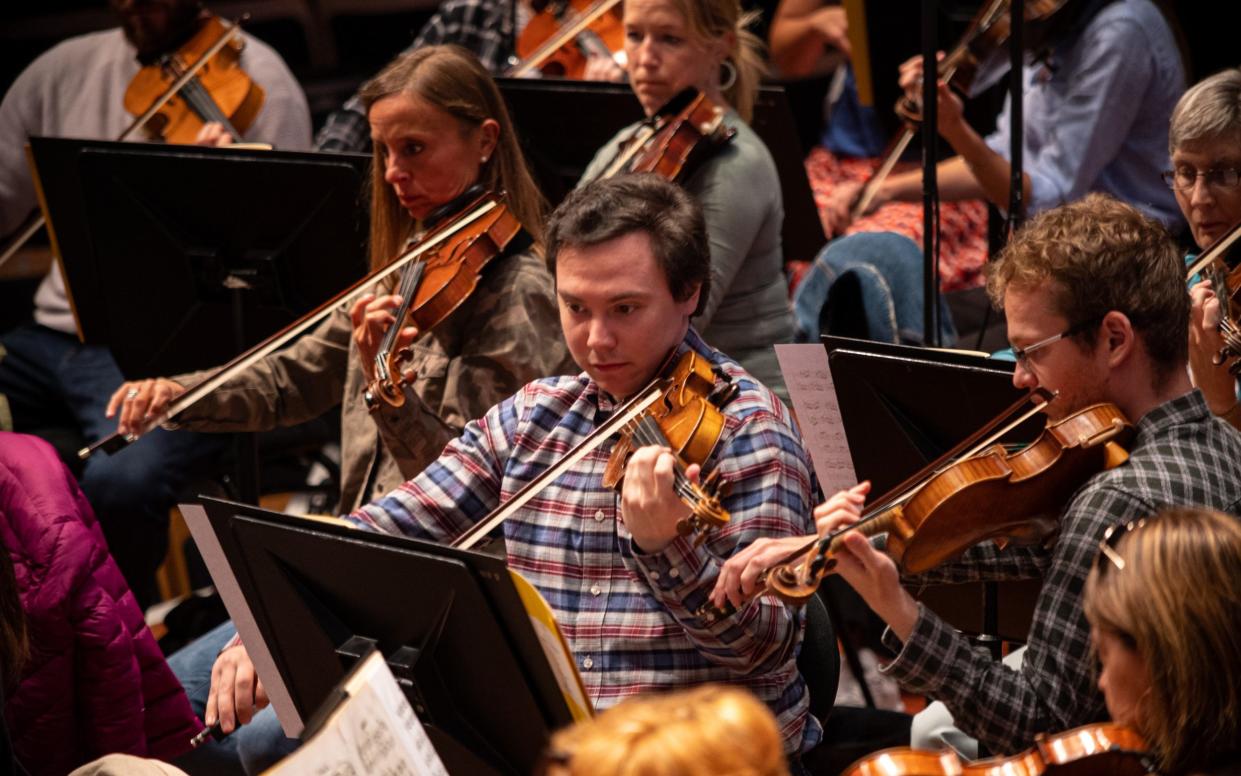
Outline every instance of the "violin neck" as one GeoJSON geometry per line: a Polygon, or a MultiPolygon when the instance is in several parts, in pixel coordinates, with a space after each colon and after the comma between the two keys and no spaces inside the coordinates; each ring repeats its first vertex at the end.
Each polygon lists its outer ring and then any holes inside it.
{"type": "Polygon", "coordinates": [[[899,513],[901,508],[898,504],[881,511],[868,515],[856,524],[840,530],[830,535],[830,539],[826,554],[830,556],[839,552],[842,548],[843,536],[848,533],[858,533],[868,538],[887,533],[891,528],[894,519],[899,513]]]}

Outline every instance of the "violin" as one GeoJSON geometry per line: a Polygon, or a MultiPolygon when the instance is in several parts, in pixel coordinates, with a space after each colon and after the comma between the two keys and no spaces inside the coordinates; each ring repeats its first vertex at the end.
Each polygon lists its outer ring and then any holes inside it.
{"type": "MultiPolygon", "coordinates": [[[[239,24],[229,24],[210,16],[199,31],[175,54],[162,57],[158,63],[146,66],[131,81],[124,98],[124,106],[137,117],[118,137],[118,142],[127,140],[140,130],[145,130],[149,139],[184,144],[194,143],[203,124],[214,121],[223,125],[235,141],[241,141],[243,132],[251,125],[263,103],[265,91],[236,65],[243,44],[239,24]]],[[[26,220],[0,253],[1,267],[44,226],[46,218],[36,209],[26,220]]]]}
{"type": "MultiPolygon", "coordinates": [[[[755,595],[770,591],[789,604],[803,604],[835,566],[845,533],[858,532],[867,537],[887,533],[887,551],[903,574],[919,574],[951,560],[976,544],[991,539],[1002,549],[1012,542],[1043,543],[1057,531],[1056,513],[1069,496],[1094,473],[1123,464],[1128,457],[1123,445],[1133,436],[1133,427],[1114,404],[1093,404],[1047,426],[1035,441],[1014,453],[995,441],[1027,419],[1044,410],[1055,394],[1038,388],[979,431],[886,494],[865,511],[858,522],[810,542],[767,571],[755,595]],[[1008,422],[1028,401],[1033,407],[1008,422]]],[[[730,613],[707,604],[698,613],[710,621],[730,613]]]]}
{"type": "Polygon", "coordinates": [[[377,284],[384,282],[415,262],[436,252],[446,255],[461,255],[470,252],[459,249],[458,245],[483,240],[479,235],[477,225],[479,221],[490,221],[489,216],[503,207],[502,197],[483,197],[476,205],[405,250],[388,264],[368,274],[316,308],[209,374],[168,404],[161,413],[145,420],[139,431],[125,434],[114,433],[78,451],[79,458],[85,459],[99,450],[111,455],[196,403],[241,372],[282,347],[320,322],[338,308],[348,308],[377,284]]]}
{"type": "Polygon", "coordinates": [[[624,68],[623,48],[625,39],[619,0],[551,0],[530,19],[516,41],[516,54],[522,60],[505,74],[510,77],[528,77],[538,73],[547,76],[579,79],[583,77],[588,60],[593,57],[611,58],[624,68]]]}
{"type": "MultiPolygon", "coordinates": [[[[989,0],[979,10],[956,46],[937,65],[938,80],[944,81],[963,95],[968,94],[980,64],[1007,42],[1010,32],[1010,0],[989,0]]],[[[905,129],[890,145],[876,171],[860,192],[851,209],[851,217],[855,220],[865,214],[883,182],[904,153],[916,132],[915,125],[921,122],[921,105],[907,96],[903,96],[896,102],[895,111],[906,123],[905,129]]],[[[1024,19],[1028,22],[1045,22],[1064,6],[1068,0],[1024,0],[1023,7],[1024,19]]]]}
{"type": "Polygon", "coordinates": [[[725,109],[691,86],[676,95],[656,113],[641,124],[631,138],[622,146],[613,160],[598,177],[605,178],[624,173],[655,173],[672,182],[683,180],[703,161],[733,138],[737,132],[724,124],[725,109]]]}
{"type": "MultiPolygon", "coordinates": [[[[1241,304],[1241,223],[1238,223],[1204,249],[1187,270],[1187,283],[1199,274],[1211,281],[1220,305],[1221,318],[1219,328],[1224,344],[1212,360],[1218,367],[1241,355],[1241,323],[1238,319],[1237,305],[1241,304]]],[[[1229,373],[1235,376],[1241,373],[1241,360],[1235,360],[1228,368],[1229,373]]]]}
{"type": "Polygon", "coordinates": [[[1080,727],[1054,736],[1039,735],[1030,749],[1007,758],[993,758],[965,764],[952,749],[938,752],[901,747],[876,752],[856,762],[843,772],[843,776],[1076,776],[1088,776],[1105,773],[1115,776],[1135,776],[1156,772],[1142,737],[1130,728],[1114,724],[1097,724],[1080,727]]]}
{"type": "Polygon", "coordinates": [[[714,450],[724,426],[721,410],[738,393],[738,387],[716,372],[703,357],[692,351],[688,351],[663,368],[661,375],[624,403],[556,463],[539,474],[504,503],[456,539],[451,546],[463,549],[471,548],[540,493],[545,487],[604,443],[619,435],[620,439],[609,456],[604,481],[610,487],[620,489],[624,466],[636,444],[667,446],[676,453],[678,461],[674,476],[674,490],[693,512],[676,526],[680,535],[693,535],[699,544],[711,528],[725,525],[730,517],[720,502],[728,493],[728,484],[714,471],[699,483],[692,482],[685,474],[684,467],[692,463],[703,464],[714,450]]]}
{"type": "Polygon", "coordinates": [[[714,470],[699,483],[694,483],[686,476],[685,467],[691,464],[703,464],[713,451],[724,428],[722,408],[738,394],[740,388],[728,380],[716,386],[715,378],[719,375],[705,359],[694,351],[687,351],[673,366],[668,377],[669,382],[660,399],[645,412],[626,426],[609,457],[603,480],[605,486],[621,490],[625,465],[636,446],[657,446],[670,448],[677,460],[674,470],[674,490],[692,509],[691,515],[677,524],[679,535],[694,535],[696,543],[701,543],[709,530],[726,525],[730,516],[720,503],[720,498],[728,493],[728,483],[720,479],[718,470],[714,470]]]}
{"type": "MultiPolygon", "coordinates": [[[[406,402],[402,386],[411,382],[415,376],[407,373],[405,368],[412,356],[410,349],[396,347],[397,340],[403,328],[412,325],[420,332],[430,331],[459,307],[474,292],[486,267],[508,247],[523,231],[522,225],[505,203],[505,195],[492,193],[477,187],[464,195],[468,203],[451,218],[439,220],[419,242],[425,242],[441,230],[455,230],[454,239],[429,249],[402,272],[398,293],[402,300],[394,312],[395,322],[385,333],[375,357],[375,378],[367,387],[363,397],[369,410],[374,411],[380,407],[379,398],[395,408],[406,402]],[[468,217],[485,206],[488,212],[477,218],[468,217]]],[[[449,210],[455,210],[457,203],[450,203],[449,210]]]]}
{"type": "Polygon", "coordinates": [[[204,123],[217,122],[224,126],[235,142],[241,141],[243,133],[251,126],[264,102],[264,90],[241,69],[239,62],[244,43],[238,24],[230,24],[213,16],[206,19],[199,30],[176,52],[163,55],[155,62],[144,67],[131,80],[124,97],[124,108],[139,118],[121,139],[141,127],[151,140],[183,144],[193,144],[204,123]]]}

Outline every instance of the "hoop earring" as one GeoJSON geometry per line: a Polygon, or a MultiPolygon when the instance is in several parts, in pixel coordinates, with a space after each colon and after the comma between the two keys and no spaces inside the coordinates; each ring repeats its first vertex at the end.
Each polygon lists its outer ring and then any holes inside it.
{"type": "Polygon", "coordinates": [[[720,88],[722,92],[729,90],[735,85],[738,79],[738,70],[731,60],[725,59],[721,64],[721,68],[726,69],[727,73],[726,78],[721,79],[720,88]]]}

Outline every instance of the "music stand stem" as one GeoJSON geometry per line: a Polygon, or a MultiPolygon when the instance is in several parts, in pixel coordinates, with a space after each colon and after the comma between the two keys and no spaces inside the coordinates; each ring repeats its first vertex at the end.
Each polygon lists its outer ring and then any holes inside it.
{"type": "MultiPolygon", "coordinates": [[[[234,475],[238,500],[255,505],[259,505],[260,483],[260,463],[258,435],[252,432],[238,432],[234,438],[234,453],[236,461],[234,475]]],[[[237,352],[245,351],[248,343],[245,336],[244,287],[234,285],[229,287],[232,312],[234,343],[237,352]]]]}
{"type": "Polygon", "coordinates": [[[924,255],[924,341],[933,348],[940,345],[938,318],[938,299],[935,202],[938,198],[937,167],[938,134],[937,121],[938,68],[936,55],[937,41],[938,4],[936,0],[922,0],[922,55],[923,65],[922,104],[923,213],[924,217],[923,251],[924,255]]]}

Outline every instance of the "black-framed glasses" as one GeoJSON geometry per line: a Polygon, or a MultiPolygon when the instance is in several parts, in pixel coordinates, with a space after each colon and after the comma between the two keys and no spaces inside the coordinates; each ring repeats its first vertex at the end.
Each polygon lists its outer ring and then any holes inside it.
{"type": "Polygon", "coordinates": [[[1015,359],[1023,368],[1028,368],[1029,358],[1031,354],[1060,340],[1077,334],[1101,322],[1103,316],[1096,316],[1073,325],[1059,334],[1054,335],[1022,348],[1016,347],[1012,348],[1015,359]]]}
{"type": "Polygon", "coordinates": [[[1193,167],[1185,166],[1162,172],[1161,177],[1169,187],[1184,192],[1190,192],[1195,186],[1197,181],[1200,177],[1208,187],[1215,189],[1229,189],[1236,188],[1241,181],[1241,168],[1231,167],[1216,167],[1203,171],[1199,171],[1193,167]]]}
{"type": "Polygon", "coordinates": [[[1146,518],[1117,524],[1109,527],[1105,532],[1100,544],[1099,553],[1096,558],[1096,565],[1101,575],[1107,567],[1103,562],[1105,558],[1119,570],[1123,571],[1126,565],[1124,559],[1117,550],[1120,540],[1126,535],[1143,527],[1147,522],[1146,518]]]}

